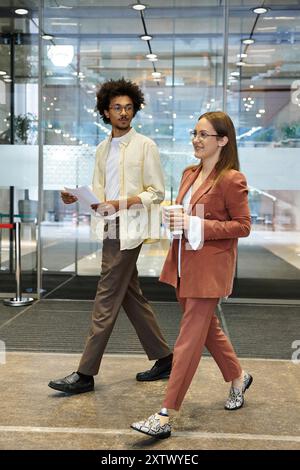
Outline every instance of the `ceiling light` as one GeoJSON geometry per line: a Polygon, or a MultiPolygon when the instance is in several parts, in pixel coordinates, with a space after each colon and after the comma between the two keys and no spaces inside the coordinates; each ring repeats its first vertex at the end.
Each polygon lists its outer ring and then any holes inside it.
{"type": "Polygon", "coordinates": [[[142,35],[141,34],[140,39],[141,39],[145,41],[148,41],[153,39],[153,36],[146,34],[142,35]]]}
{"type": "Polygon", "coordinates": [[[74,56],[74,47],[71,45],[54,45],[50,46],[46,46],[48,47],[47,55],[48,57],[55,66],[64,67],[68,66],[72,61],[74,56]]]}
{"type": "Polygon", "coordinates": [[[19,8],[21,9],[17,9],[16,8],[15,13],[21,15],[25,15],[29,12],[27,11],[29,10],[25,9],[19,8]]]}
{"type": "Polygon", "coordinates": [[[43,34],[42,37],[44,40],[51,40],[55,37],[53,35],[47,34],[43,34]]]}
{"type": "Polygon", "coordinates": [[[251,38],[247,38],[242,40],[243,44],[249,45],[254,43],[255,42],[254,39],[251,38]]]}
{"type": "Polygon", "coordinates": [[[152,72],[152,77],[156,79],[162,78],[161,77],[161,72],[152,72]]]}
{"type": "Polygon", "coordinates": [[[146,5],[145,4],[137,3],[132,5],[131,5],[133,9],[141,11],[142,10],[146,9],[146,5]]]}
{"type": "Polygon", "coordinates": [[[4,71],[0,71],[0,76],[8,74],[4,71]]]}
{"type": "Polygon", "coordinates": [[[260,15],[258,14],[263,14],[268,12],[269,9],[264,7],[256,7],[258,8],[253,8],[252,11],[257,14],[260,15]]]}
{"type": "Polygon", "coordinates": [[[237,54],[237,57],[242,58],[246,58],[247,56],[247,54],[245,53],[244,53],[237,54]]]}
{"type": "Polygon", "coordinates": [[[157,59],[157,55],[152,53],[148,54],[147,53],[146,58],[148,58],[150,60],[157,59]]]}
{"type": "Polygon", "coordinates": [[[238,66],[242,66],[246,65],[246,63],[242,61],[240,61],[235,64],[238,66]]]}

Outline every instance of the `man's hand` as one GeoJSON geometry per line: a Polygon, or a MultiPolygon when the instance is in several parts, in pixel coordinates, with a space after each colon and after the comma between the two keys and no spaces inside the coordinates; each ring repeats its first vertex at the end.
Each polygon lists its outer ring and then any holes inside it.
{"type": "Polygon", "coordinates": [[[103,216],[109,216],[115,214],[119,209],[119,201],[108,201],[103,203],[97,204],[93,204],[91,205],[92,209],[98,213],[103,216]]]}
{"type": "Polygon", "coordinates": [[[67,192],[62,191],[61,193],[61,197],[64,203],[66,204],[70,204],[74,203],[78,200],[77,197],[76,197],[71,194],[67,192]]]}

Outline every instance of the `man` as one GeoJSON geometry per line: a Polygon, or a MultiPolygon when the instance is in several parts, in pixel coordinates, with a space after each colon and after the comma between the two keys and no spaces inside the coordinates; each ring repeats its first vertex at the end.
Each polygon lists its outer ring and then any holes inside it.
{"type": "MultiPolygon", "coordinates": [[[[172,361],[172,354],[161,332],[152,309],[140,290],[136,264],[141,247],[149,231],[149,227],[140,232],[135,230],[129,233],[135,218],[137,205],[149,214],[150,208],[158,207],[164,196],[164,184],[157,146],[152,140],[136,132],[131,126],[131,121],[144,103],[144,95],[136,84],[123,78],[116,81],[111,80],[103,84],[97,94],[97,108],[104,122],[112,126],[112,135],[97,146],[93,185],[93,191],[102,203],[91,206],[100,215],[97,230],[103,237],[102,270],[96,294],[92,317],[92,323],[83,354],[77,371],[62,379],[50,381],[49,387],[67,393],[83,393],[95,389],[93,376],[98,373],[102,357],[116,320],[121,305],[133,325],[144,349],[150,360],[157,359],[152,369],[137,374],[136,379],[140,381],[150,381],[169,377],[172,361]]],[[[67,204],[75,202],[77,198],[68,193],[62,191],[62,200],[67,204]]]]}

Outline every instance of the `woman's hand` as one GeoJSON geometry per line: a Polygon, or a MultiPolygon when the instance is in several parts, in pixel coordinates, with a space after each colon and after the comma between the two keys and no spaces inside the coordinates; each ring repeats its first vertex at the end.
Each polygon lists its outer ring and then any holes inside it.
{"type": "Polygon", "coordinates": [[[169,228],[171,232],[178,230],[187,230],[189,226],[189,220],[190,216],[184,212],[183,211],[175,210],[177,211],[168,212],[164,212],[163,219],[164,224],[169,228]]]}
{"type": "Polygon", "coordinates": [[[182,229],[183,230],[187,230],[189,227],[189,222],[190,216],[188,215],[184,212],[180,213],[177,212],[177,213],[171,215],[170,223],[170,227],[171,231],[174,230],[178,230],[182,229]]]}
{"type": "Polygon", "coordinates": [[[71,194],[67,192],[62,191],[61,193],[61,197],[64,203],[66,204],[70,204],[74,203],[78,200],[77,197],[76,197],[71,194]]]}

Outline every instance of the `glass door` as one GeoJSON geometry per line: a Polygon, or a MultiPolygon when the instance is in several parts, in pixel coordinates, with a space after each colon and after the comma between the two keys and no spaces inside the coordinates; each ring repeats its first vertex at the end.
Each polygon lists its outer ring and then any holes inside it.
{"type": "MultiPolygon", "coordinates": [[[[21,222],[21,244],[23,288],[24,292],[36,293],[37,282],[36,232],[38,212],[38,165],[37,124],[38,102],[37,98],[38,80],[38,46],[36,22],[34,18],[38,13],[37,5],[33,5],[36,12],[21,19],[12,9],[1,9],[0,28],[0,134],[0,223],[17,221],[21,222]]],[[[15,267],[13,232],[2,228],[0,236],[0,293],[15,293],[16,288],[14,271],[15,267]]]]}

